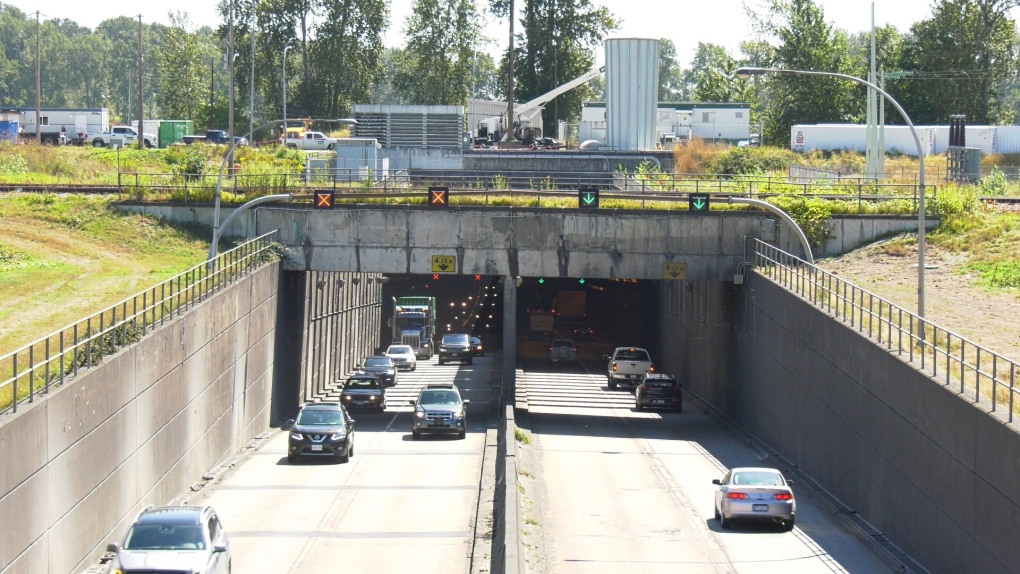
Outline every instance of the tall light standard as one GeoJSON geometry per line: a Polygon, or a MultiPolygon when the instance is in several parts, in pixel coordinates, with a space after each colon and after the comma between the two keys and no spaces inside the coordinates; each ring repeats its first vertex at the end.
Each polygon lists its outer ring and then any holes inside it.
{"type": "Polygon", "coordinates": [[[282,66],[282,81],[283,85],[282,92],[283,129],[282,140],[286,144],[287,130],[287,88],[286,65],[286,59],[287,51],[292,47],[288,45],[284,47],[282,66]]]}
{"type": "Polygon", "coordinates": [[[904,119],[908,126],[916,146],[920,163],[919,176],[918,228],[918,285],[917,289],[918,299],[918,316],[923,319],[925,315],[925,252],[926,248],[925,205],[925,153],[915,128],[907,113],[893,97],[881,88],[861,78],[840,73],[769,68],[743,67],[736,70],[735,75],[742,79],[768,74],[783,74],[813,76],[830,77],[851,81],[874,90],[886,99],[890,104],[894,106],[904,119]]]}

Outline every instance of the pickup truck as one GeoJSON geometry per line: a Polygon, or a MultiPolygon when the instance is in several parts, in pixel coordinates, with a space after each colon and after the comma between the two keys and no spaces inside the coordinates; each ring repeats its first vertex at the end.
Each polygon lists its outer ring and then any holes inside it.
{"type": "Polygon", "coordinates": [[[655,367],[647,350],[634,347],[619,347],[614,350],[612,355],[604,355],[604,360],[608,361],[607,370],[608,387],[615,390],[619,384],[636,385],[641,383],[645,374],[655,373],[655,367]]]}
{"type": "Polygon", "coordinates": [[[209,130],[203,135],[187,135],[182,138],[183,143],[190,145],[194,143],[225,144],[225,145],[229,144],[230,138],[228,132],[221,130],[209,130]]]}
{"type": "MultiPolygon", "coordinates": [[[[85,145],[91,145],[95,147],[106,147],[110,146],[129,147],[138,143],[138,133],[133,127],[127,126],[113,126],[108,132],[89,134],[85,140],[85,145]]],[[[155,135],[151,134],[143,134],[144,142],[144,146],[151,149],[157,147],[157,139],[155,135]]]]}
{"type": "Polygon", "coordinates": [[[311,131],[302,133],[293,132],[288,132],[285,144],[288,148],[301,149],[307,151],[331,151],[335,149],[337,144],[337,139],[325,136],[323,133],[311,131]]]}

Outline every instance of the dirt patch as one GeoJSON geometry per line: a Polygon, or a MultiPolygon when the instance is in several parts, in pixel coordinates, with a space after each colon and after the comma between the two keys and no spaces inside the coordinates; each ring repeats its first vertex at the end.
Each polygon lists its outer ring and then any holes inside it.
{"type": "MultiPolygon", "coordinates": [[[[926,319],[1012,360],[1020,360],[1020,291],[991,290],[980,283],[979,277],[962,269],[968,260],[966,254],[952,253],[930,245],[926,251],[925,295],[926,319]]],[[[838,257],[818,260],[819,266],[914,313],[917,309],[917,273],[918,257],[916,245],[890,245],[896,239],[873,244],[838,257]]]]}

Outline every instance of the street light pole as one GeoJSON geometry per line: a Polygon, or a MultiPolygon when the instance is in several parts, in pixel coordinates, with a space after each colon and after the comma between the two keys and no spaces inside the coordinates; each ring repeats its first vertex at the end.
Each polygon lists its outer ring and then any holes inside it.
{"type": "Polygon", "coordinates": [[[815,71],[769,68],[742,67],[736,70],[735,75],[742,79],[768,74],[782,74],[829,77],[851,81],[872,89],[895,107],[904,119],[908,126],[916,146],[920,163],[919,173],[918,228],[918,284],[917,288],[918,302],[917,313],[920,318],[925,318],[925,261],[926,239],[925,190],[925,153],[914,125],[906,112],[898,102],[888,93],[878,86],[861,78],[840,73],[815,71]]]}
{"type": "Polygon", "coordinates": [[[288,45],[283,49],[282,74],[282,80],[283,84],[282,99],[283,123],[283,132],[281,141],[286,145],[287,129],[287,89],[286,66],[286,59],[287,51],[292,47],[288,45]]]}

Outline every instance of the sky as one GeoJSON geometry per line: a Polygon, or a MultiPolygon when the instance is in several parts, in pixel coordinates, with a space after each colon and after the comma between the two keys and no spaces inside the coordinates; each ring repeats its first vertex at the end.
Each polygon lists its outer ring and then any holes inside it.
{"type": "MultiPolygon", "coordinates": [[[[687,67],[699,42],[719,44],[727,47],[732,55],[737,56],[739,43],[753,33],[744,6],[759,7],[763,0],[592,0],[593,4],[606,6],[623,24],[611,37],[669,38],[675,43],[681,65],[687,67]]],[[[106,19],[124,15],[134,17],[141,13],[145,22],[168,23],[167,4],[119,0],[101,0],[97,2],[83,2],[79,0],[0,0],[25,12],[41,11],[44,18],[66,18],[91,28],[106,19]]],[[[904,32],[916,21],[930,17],[932,0],[874,0],[876,25],[892,24],[904,32]]],[[[827,21],[852,33],[864,31],[870,28],[872,2],[865,0],[815,0],[823,7],[827,21]]],[[[174,9],[187,12],[193,24],[215,26],[219,23],[214,0],[173,0],[174,9]]],[[[391,25],[383,40],[388,47],[399,47],[403,42],[402,30],[413,0],[391,0],[391,25]]],[[[494,40],[488,51],[495,53],[506,47],[508,32],[507,22],[490,19],[485,33],[494,40]]],[[[477,0],[479,7],[487,6],[487,0],[477,0]]],[[[600,49],[598,60],[603,60],[600,49]]]]}

